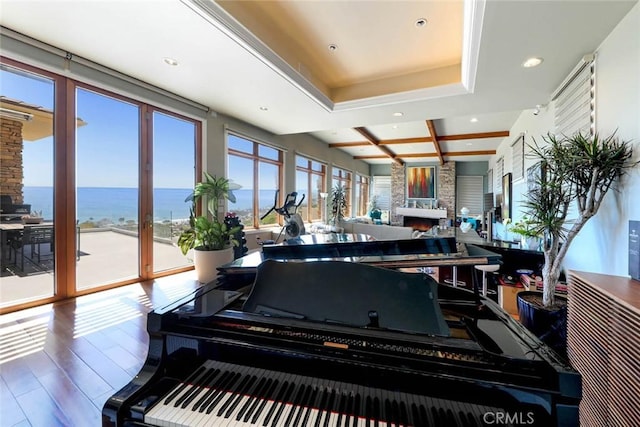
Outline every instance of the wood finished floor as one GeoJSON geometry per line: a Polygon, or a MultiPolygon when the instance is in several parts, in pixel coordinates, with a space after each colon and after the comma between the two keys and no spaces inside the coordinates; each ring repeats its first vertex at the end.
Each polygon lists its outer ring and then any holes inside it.
{"type": "Polygon", "coordinates": [[[190,272],[178,275],[116,289],[0,316],[0,426],[66,426],[100,426],[102,406],[109,397],[130,381],[145,362],[148,346],[146,327],[147,312],[160,307],[193,290],[197,285],[190,272]]]}

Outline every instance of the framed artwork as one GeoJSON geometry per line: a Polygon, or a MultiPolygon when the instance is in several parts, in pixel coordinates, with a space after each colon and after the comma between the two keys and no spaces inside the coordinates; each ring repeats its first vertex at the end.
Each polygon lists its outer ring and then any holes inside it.
{"type": "Polygon", "coordinates": [[[502,220],[512,218],[511,213],[511,207],[512,191],[511,187],[512,181],[512,173],[508,173],[503,175],[502,184],[503,195],[502,200],[502,205],[501,209],[502,213],[502,220]]]}
{"type": "Polygon", "coordinates": [[[407,199],[430,199],[436,197],[435,188],[435,179],[436,168],[432,166],[428,167],[407,167],[407,199]]]}

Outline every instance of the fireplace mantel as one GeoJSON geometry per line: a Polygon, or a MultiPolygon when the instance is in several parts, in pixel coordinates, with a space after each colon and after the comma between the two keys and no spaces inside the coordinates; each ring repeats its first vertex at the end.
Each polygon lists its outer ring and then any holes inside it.
{"type": "Polygon", "coordinates": [[[405,208],[397,207],[396,210],[396,214],[406,216],[424,218],[432,218],[434,219],[447,218],[447,209],[435,209],[413,208],[405,208]]]}

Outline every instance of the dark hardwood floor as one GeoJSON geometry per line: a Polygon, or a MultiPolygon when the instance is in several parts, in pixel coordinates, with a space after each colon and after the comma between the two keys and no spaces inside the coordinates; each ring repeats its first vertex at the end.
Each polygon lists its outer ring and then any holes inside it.
{"type": "Polygon", "coordinates": [[[148,343],[146,328],[147,313],[154,308],[162,306],[191,291],[198,286],[190,272],[137,284],[0,316],[0,426],[101,426],[101,408],[107,399],[130,381],[142,366],[146,358],[148,343]]]}

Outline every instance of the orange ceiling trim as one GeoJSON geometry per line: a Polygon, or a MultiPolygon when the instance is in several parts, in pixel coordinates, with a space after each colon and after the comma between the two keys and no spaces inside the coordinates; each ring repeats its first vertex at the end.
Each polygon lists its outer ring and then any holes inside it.
{"type": "Polygon", "coordinates": [[[436,132],[435,127],[432,120],[426,120],[426,125],[428,129],[429,133],[433,139],[433,144],[440,162],[440,166],[444,164],[444,160],[441,149],[438,139],[438,136],[436,132]]]}
{"type": "MultiPolygon", "coordinates": [[[[495,155],[497,150],[479,150],[477,151],[453,152],[446,152],[442,154],[443,156],[456,157],[461,156],[484,155],[495,155]]],[[[399,154],[398,157],[405,158],[425,158],[438,157],[438,153],[408,153],[406,154],[399,154]]],[[[362,155],[358,156],[355,156],[352,158],[361,160],[372,159],[383,159],[389,157],[382,155],[362,155]]]]}
{"type": "MultiPolygon", "coordinates": [[[[509,136],[509,130],[499,131],[477,133],[442,135],[438,135],[438,142],[463,140],[478,139],[496,138],[509,136]]],[[[378,140],[377,146],[399,144],[404,144],[428,142],[433,142],[433,138],[430,136],[425,137],[419,137],[405,138],[382,140],[378,140]]],[[[353,141],[351,142],[330,143],[327,145],[331,148],[339,148],[350,147],[367,146],[371,143],[367,141],[353,141]]]]}
{"type": "Polygon", "coordinates": [[[509,131],[507,130],[505,131],[485,132],[481,133],[477,133],[461,134],[441,136],[438,137],[439,141],[452,141],[457,140],[480,139],[488,138],[509,137],[509,131]]]}
{"type": "Polygon", "coordinates": [[[364,127],[357,127],[353,129],[359,133],[373,145],[377,147],[385,154],[396,162],[400,165],[404,165],[404,162],[400,159],[399,159],[395,153],[386,147],[380,145],[380,141],[364,127]]]}
{"type": "Polygon", "coordinates": [[[445,153],[445,156],[462,156],[483,155],[494,155],[496,154],[496,150],[479,150],[477,151],[473,151],[453,152],[449,152],[445,153]]]}

